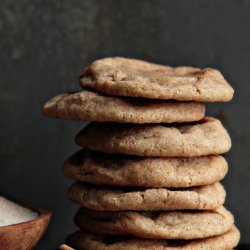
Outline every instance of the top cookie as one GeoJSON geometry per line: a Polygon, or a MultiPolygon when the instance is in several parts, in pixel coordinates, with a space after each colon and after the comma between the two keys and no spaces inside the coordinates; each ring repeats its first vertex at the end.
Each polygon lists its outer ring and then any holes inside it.
{"type": "Polygon", "coordinates": [[[105,58],[96,61],[86,68],[80,76],[80,82],[81,86],[87,89],[93,89],[100,92],[112,95],[138,97],[157,99],[173,99],[183,101],[188,101],[190,100],[202,102],[225,102],[232,99],[234,91],[218,70],[207,68],[203,69],[185,66],[181,67],[172,67],[155,64],[139,60],[115,57],[113,58],[105,58]]]}

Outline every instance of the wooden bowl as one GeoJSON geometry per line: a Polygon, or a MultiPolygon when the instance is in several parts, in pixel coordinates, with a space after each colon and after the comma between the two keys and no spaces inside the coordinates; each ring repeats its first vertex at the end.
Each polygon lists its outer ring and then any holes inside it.
{"type": "Polygon", "coordinates": [[[0,227],[0,249],[9,250],[29,250],[33,249],[42,236],[46,230],[48,226],[52,214],[47,210],[31,206],[25,206],[38,213],[38,217],[32,220],[25,222],[7,226],[0,227]]]}

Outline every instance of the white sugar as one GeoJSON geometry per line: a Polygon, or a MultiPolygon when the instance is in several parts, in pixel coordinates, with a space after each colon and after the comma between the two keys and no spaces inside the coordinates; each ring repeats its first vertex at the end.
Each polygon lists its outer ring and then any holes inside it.
{"type": "Polygon", "coordinates": [[[11,225],[23,222],[29,221],[37,217],[38,217],[38,213],[34,212],[31,210],[27,208],[21,206],[13,202],[8,200],[5,198],[1,196],[0,197],[0,227],[3,226],[11,225]]]}

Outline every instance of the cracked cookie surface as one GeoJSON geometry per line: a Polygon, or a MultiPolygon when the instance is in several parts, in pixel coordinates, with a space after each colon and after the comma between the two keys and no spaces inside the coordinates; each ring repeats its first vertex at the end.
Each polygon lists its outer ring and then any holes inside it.
{"type": "Polygon", "coordinates": [[[80,250],[118,250],[116,249],[125,250],[199,250],[203,249],[218,250],[229,250],[234,248],[238,244],[240,236],[239,231],[234,225],[229,231],[221,235],[195,240],[165,240],[143,239],[131,237],[116,237],[113,235],[101,235],[93,234],[86,232],[78,231],[74,233],[67,237],[67,242],[72,246],[80,250]]]}
{"type": "Polygon", "coordinates": [[[69,199],[86,208],[98,211],[119,211],[123,210],[144,211],[157,211],[180,210],[212,210],[217,208],[224,204],[226,194],[222,185],[218,182],[210,185],[181,189],[168,189],[164,188],[138,189],[129,187],[129,188],[113,188],[106,187],[90,186],[80,182],[77,182],[70,187],[68,193],[69,199]]]}
{"type": "Polygon", "coordinates": [[[204,104],[196,102],[189,102],[167,101],[143,99],[129,98],[121,98],[105,96],[89,91],[81,91],[83,92],[61,94],[50,99],[44,106],[43,111],[46,116],[57,118],[72,120],[80,120],[105,122],[109,121],[127,123],[159,123],[188,122],[200,120],[204,117],[205,112],[205,108],[204,104]]]}
{"type": "Polygon", "coordinates": [[[227,152],[231,147],[231,140],[226,130],[222,125],[220,121],[214,118],[207,117],[202,120],[192,125],[169,126],[154,124],[135,124],[99,123],[91,123],[80,132],[76,137],[76,141],[78,145],[97,151],[108,153],[116,153],[132,155],[158,157],[192,157],[208,155],[221,154],[227,152]]]}
{"type": "Polygon", "coordinates": [[[232,228],[234,221],[233,215],[223,207],[221,207],[215,210],[207,211],[167,212],[143,212],[129,211],[107,212],[94,211],[81,208],[77,213],[75,217],[75,222],[81,229],[90,231],[90,232],[102,234],[125,235],[132,235],[143,238],[168,239],[195,239],[219,235],[227,232],[232,228]]]}
{"type": "Polygon", "coordinates": [[[211,184],[222,179],[226,174],[228,170],[228,165],[225,159],[220,155],[187,158],[147,157],[142,157],[94,152],[87,149],[83,149],[70,157],[63,165],[63,172],[66,176],[78,181],[82,181],[94,184],[101,185],[147,187],[156,187],[179,188],[211,184]]]}
{"type": "Polygon", "coordinates": [[[92,89],[106,94],[122,96],[140,97],[158,99],[173,99],[183,101],[188,101],[192,100],[196,101],[205,102],[228,101],[232,99],[234,91],[232,87],[227,82],[218,70],[210,68],[203,69],[185,66],[179,67],[170,67],[139,60],[116,57],[100,59],[94,62],[84,70],[80,77],[80,83],[83,88],[92,89]]]}

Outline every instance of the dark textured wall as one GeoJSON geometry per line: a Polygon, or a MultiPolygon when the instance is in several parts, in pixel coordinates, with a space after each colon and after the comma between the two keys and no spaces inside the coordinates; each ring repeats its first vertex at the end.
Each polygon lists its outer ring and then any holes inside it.
{"type": "Polygon", "coordinates": [[[145,59],[160,63],[174,65],[190,65],[202,67],[211,66],[220,69],[236,91],[234,100],[227,104],[209,104],[207,113],[221,118],[231,134],[234,145],[227,157],[230,163],[230,170],[224,182],[227,192],[227,206],[235,213],[236,222],[242,233],[242,242],[250,244],[250,204],[249,200],[250,186],[250,136],[249,132],[250,120],[250,83],[250,0],[244,0],[140,0],[102,0],[43,1],[33,0],[1,0],[0,17],[0,129],[0,155],[1,161],[0,190],[3,195],[21,202],[34,203],[49,209],[55,213],[49,229],[37,249],[55,249],[74,228],[72,218],[77,207],[69,202],[66,197],[66,189],[72,183],[59,173],[63,160],[76,150],[73,139],[76,133],[84,126],[84,122],[73,122],[49,119],[42,116],[41,109],[44,102],[50,97],[58,93],[79,89],[78,84],[78,76],[82,68],[98,57],[118,55],[145,59]]]}

